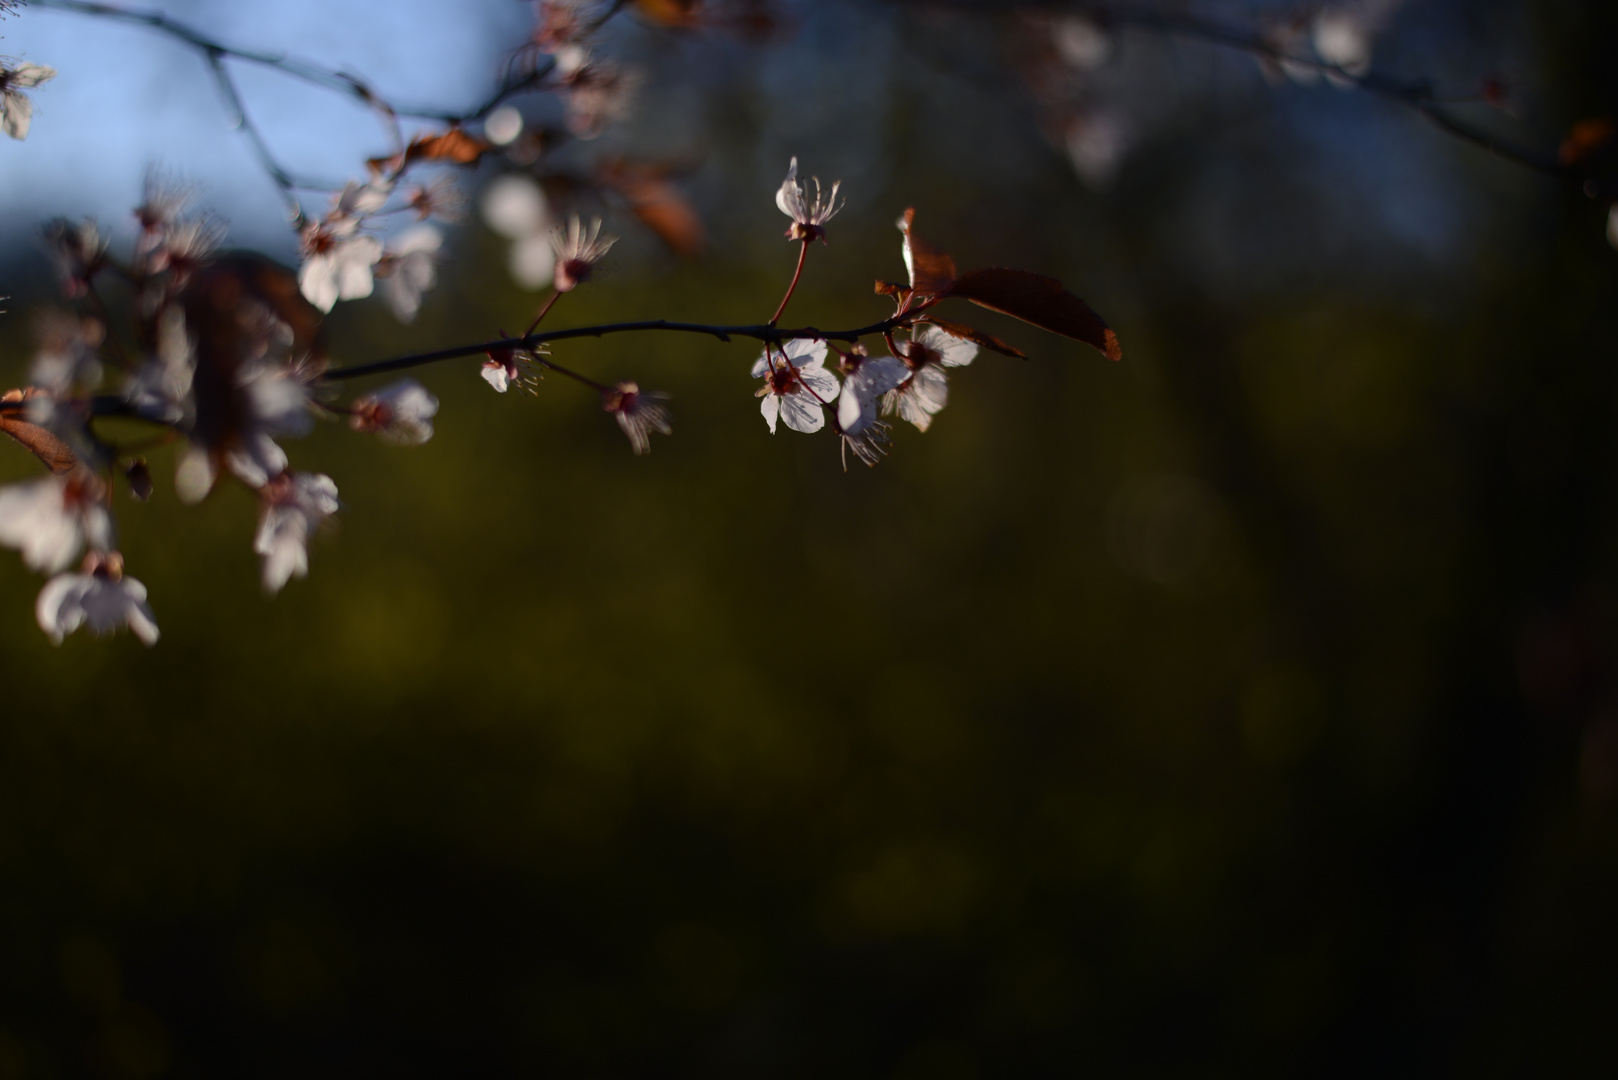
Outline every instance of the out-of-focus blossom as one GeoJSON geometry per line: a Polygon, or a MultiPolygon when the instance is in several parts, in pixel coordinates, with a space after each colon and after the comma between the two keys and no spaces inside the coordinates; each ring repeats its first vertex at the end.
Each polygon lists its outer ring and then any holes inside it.
{"type": "Polygon", "coordinates": [[[75,222],[58,217],[44,227],[44,238],[63,281],[64,292],[70,299],[86,295],[93,278],[106,263],[106,241],[101,238],[96,222],[88,218],[75,222]]]}
{"type": "Polygon", "coordinates": [[[1076,70],[1089,71],[1101,67],[1111,58],[1114,50],[1113,37],[1090,19],[1080,16],[1068,16],[1054,20],[1051,27],[1052,43],[1065,63],[1076,70]]]}
{"type": "Polygon", "coordinates": [[[183,284],[189,275],[206,263],[223,242],[226,235],[226,226],[217,218],[205,214],[197,217],[172,220],[163,225],[152,240],[147,255],[149,272],[158,273],[166,270],[174,275],[176,287],[183,284]]]}
{"type": "Polygon", "coordinates": [[[761,398],[761,412],[773,434],[776,430],[778,416],[790,428],[807,434],[820,430],[826,423],[822,406],[833,403],[838,397],[840,387],[835,375],[823,367],[827,351],[827,342],[804,339],[793,339],[782,344],[779,349],[768,348],[752,368],[752,377],[765,379],[765,384],[755,394],[761,398]]]}
{"type": "Polygon", "coordinates": [[[126,627],[147,646],[154,645],[159,637],[159,631],[147,599],[147,590],[141,582],[122,573],[122,557],[114,553],[92,560],[94,565],[86,573],[57,575],[44,585],[36,604],[36,618],[41,628],[56,645],[67,635],[85,624],[96,635],[105,635],[126,627]]]}
{"type": "Polygon", "coordinates": [[[638,80],[608,61],[594,57],[581,45],[573,44],[557,49],[555,73],[558,86],[566,100],[568,129],[581,139],[593,139],[609,124],[627,115],[638,80]]]}
{"type": "Polygon", "coordinates": [[[1065,134],[1066,150],[1075,172],[1092,190],[1105,191],[1114,183],[1128,149],[1128,135],[1122,122],[1110,112],[1091,109],[1071,117],[1067,123],[1065,134]]]}
{"type": "Polygon", "coordinates": [[[789,162],[789,172],[777,192],[776,201],[778,208],[793,221],[786,232],[787,238],[793,240],[825,239],[825,223],[835,216],[845,203],[837,199],[841,181],[834,182],[829,192],[823,194],[818,177],[813,177],[814,199],[807,198],[805,186],[797,181],[798,162],[795,156],[789,162]]]}
{"type": "Polygon", "coordinates": [[[521,112],[511,105],[502,105],[490,113],[484,120],[484,136],[496,146],[508,146],[520,136],[524,127],[524,122],[521,112]]]}
{"type": "Polygon", "coordinates": [[[554,222],[544,192],[532,178],[517,174],[507,174],[490,183],[481,201],[482,216],[490,229],[514,242],[509,252],[508,267],[514,281],[525,289],[538,289],[554,283],[556,252],[553,244],[554,222]]]}
{"type": "Polygon", "coordinates": [[[0,488],[0,544],[18,549],[29,568],[46,573],[57,573],[69,565],[87,543],[95,551],[106,552],[113,546],[113,522],[105,504],[106,486],[89,470],[81,468],[67,474],[0,488]]]}
{"type": "Polygon", "coordinates": [[[906,381],[883,397],[883,411],[885,415],[897,415],[900,419],[912,423],[923,433],[928,429],[934,415],[946,405],[948,394],[947,381],[942,367],[929,364],[914,371],[906,381]]]}
{"type": "Polygon", "coordinates": [[[24,62],[11,69],[0,66],[0,129],[16,140],[25,140],[30,128],[33,103],[21,91],[34,88],[55,77],[56,70],[47,66],[24,62]]]}
{"type": "Polygon", "coordinates": [[[180,219],[194,198],[194,192],[191,187],[157,171],[149,171],[145,178],[143,202],[133,211],[144,233],[156,234],[180,219]]]}
{"type": "Polygon", "coordinates": [[[557,292],[567,292],[588,281],[597,262],[606,255],[618,237],[600,234],[602,220],[595,218],[587,231],[576,215],[571,217],[565,230],[557,229],[553,234],[552,241],[556,256],[553,284],[557,292]]]}
{"type": "Polygon", "coordinates": [[[394,182],[387,179],[378,178],[365,181],[349,181],[333,199],[332,209],[327,216],[328,220],[357,219],[376,213],[384,207],[393,191],[394,182]]]}
{"type": "Polygon", "coordinates": [[[264,487],[261,522],[254,544],[254,551],[263,557],[263,583],[267,592],[276,593],[293,577],[306,577],[308,569],[307,541],[316,527],[340,508],[336,486],[330,477],[320,474],[285,473],[264,487]]]}
{"type": "MultiPolygon", "coordinates": [[[[1319,10],[1311,27],[1312,39],[1316,53],[1326,63],[1334,65],[1349,76],[1362,76],[1370,69],[1374,39],[1399,4],[1401,0],[1346,0],[1319,10]]],[[[1340,75],[1327,71],[1327,79],[1338,85],[1352,85],[1340,75]]]]}
{"type": "Polygon", "coordinates": [[[434,217],[449,223],[459,223],[464,221],[466,216],[467,198],[449,174],[441,174],[425,184],[414,186],[406,193],[406,203],[422,221],[434,217]]]}
{"type": "Polygon", "coordinates": [[[434,226],[422,224],[407,230],[399,235],[377,264],[376,273],[381,281],[382,295],[397,317],[405,324],[414,321],[419,309],[422,294],[436,285],[436,262],[443,241],[440,233],[434,226]]]}
{"type": "Polygon", "coordinates": [[[421,445],[433,436],[432,417],[437,414],[439,401],[415,379],[403,379],[357,400],[352,406],[351,425],[354,430],[377,434],[388,441],[403,445],[421,445]]]}
{"type": "Polygon", "coordinates": [[[908,377],[908,370],[902,362],[891,356],[871,357],[852,353],[843,357],[841,366],[846,375],[838,402],[838,425],[844,436],[857,436],[877,422],[877,403],[881,397],[896,387],[908,377]]]}
{"type": "Polygon", "coordinates": [[[102,371],[98,351],[105,337],[105,326],[97,319],[77,316],[55,309],[48,309],[36,320],[36,335],[39,341],[39,348],[30,371],[30,382],[55,397],[64,397],[79,389],[92,389],[100,383],[102,371]]]}
{"type": "Polygon", "coordinates": [[[1610,243],[1614,248],[1618,248],[1618,203],[1615,203],[1609,210],[1607,230],[1607,235],[1610,243]]]}
{"type": "Polygon", "coordinates": [[[541,372],[541,363],[536,357],[545,350],[541,347],[533,351],[521,349],[497,349],[486,352],[488,359],[483,363],[480,374],[497,392],[504,393],[513,386],[535,393],[541,372]]]}
{"type": "Polygon", "coordinates": [[[641,391],[634,381],[620,381],[613,388],[602,391],[602,405],[604,410],[614,415],[620,427],[631,442],[634,453],[638,455],[650,453],[650,433],[672,435],[671,416],[666,404],[667,397],[662,393],[641,391]]]}
{"type": "Polygon", "coordinates": [[[324,312],[329,312],[338,300],[360,299],[370,295],[373,288],[373,268],[383,255],[383,243],[376,237],[358,232],[359,224],[357,218],[345,217],[329,222],[312,222],[305,226],[301,237],[304,259],[299,274],[300,291],[309,302],[324,312]]]}
{"type": "Polygon", "coordinates": [[[194,343],[186,328],[183,312],[177,307],[167,307],[158,320],[157,352],[138,369],[126,390],[126,396],[135,412],[146,419],[169,424],[182,424],[190,411],[190,396],[196,363],[194,343]]]}

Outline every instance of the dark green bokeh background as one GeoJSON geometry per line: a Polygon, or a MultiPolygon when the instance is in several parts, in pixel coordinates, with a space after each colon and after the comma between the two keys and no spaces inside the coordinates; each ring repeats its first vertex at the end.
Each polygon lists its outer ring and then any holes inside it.
{"type": "MultiPolygon", "coordinates": [[[[444,403],[433,442],[406,452],[330,428],[289,447],[296,465],[335,476],[346,511],[312,549],[312,575],[269,602],[258,591],[251,497],[227,489],[196,510],[177,507],[162,458],[156,498],[120,509],[127,564],[150,588],[164,639],[46,642],[29,617],[39,578],[0,558],[0,1077],[701,1076],[857,1077],[1391,1075],[1604,1076],[1612,1060],[1618,720],[1613,689],[1618,269],[1600,207],[1442,137],[1386,106],[1327,90],[1253,88],[1245,60],[1204,73],[1231,101],[1183,103],[1104,197],[1086,193],[1047,147],[992,48],[964,67],[962,27],[880,8],[868,16],[903,32],[874,136],[815,126],[812,91],[794,99],[805,162],[878,154],[786,320],[856,326],[883,314],[868,281],[901,274],[891,219],[902,206],[965,266],[1006,263],[1058,276],[1112,318],[1127,348],[1122,365],[994,315],[974,320],[1028,350],[1027,363],[986,355],[952,378],[953,399],[928,435],[902,430],[889,462],[843,474],[830,436],[766,435],[745,373],[755,350],[696,338],[626,336],[559,347],[559,360],[674,393],[678,433],[638,460],[590,397],[553,375],[536,399],[496,398],[466,364],[422,376],[444,403]],[[1424,248],[1365,209],[1412,194],[1396,181],[1358,188],[1336,171],[1345,159],[1452,194],[1465,223],[1424,248]]],[[[756,90],[782,56],[848,97],[835,32],[809,33],[788,53],[722,46],[682,106],[709,151],[693,186],[717,232],[709,256],[677,268],[632,236],[552,317],[560,325],[660,315],[742,322],[767,316],[792,267],[770,199],[780,134],[756,90]]],[[[407,331],[373,305],[346,305],[330,321],[332,351],[345,362],[486,336],[532,306],[505,282],[499,243],[474,225],[459,238],[457,269],[407,331]]],[[[1558,116],[1612,108],[1612,11],[1568,4],[1543,8],[1535,79],[1558,116]]],[[[26,302],[0,325],[11,382],[26,370],[26,302]]],[[[5,453],[6,479],[31,474],[22,452],[5,453]]]]}

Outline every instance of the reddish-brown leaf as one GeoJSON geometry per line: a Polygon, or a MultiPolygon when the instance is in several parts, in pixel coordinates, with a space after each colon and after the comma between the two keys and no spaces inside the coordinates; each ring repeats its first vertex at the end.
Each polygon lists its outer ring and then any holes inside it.
{"type": "Polygon", "coordinates": [[[1008,356],[1026,360],[1026,354],[994,336],[966,325],[941,320],[929,314],[927,321],[946,333],[957,338],[971,341],[981,346],[1008,356]]]}
{"type": "Polygon", "coordinates": [[[938,296],[948,292],[956,277],[956,267],[950,256],[921,239],[913,229],[914,208],[907,208],[899,225],[904,235],[903,252],[912,288],[917,295],[938,296]]]}
{"type": "Polygon", "coordinates": [[[1050,331],[1090,344],[1111,360],[1121,359],[1121,347],[1116,334],[1083,300],[1069,292],[1055,279],[1027,272],[1001,268],[990,268],[969,272],[956,281],[948,295],[969,300],[989,309],[999,311],[1050,331]]]}
{"type": "Polygon", "coordinates": [[[1562,142],[1559,151],[1559,160],[1565,165],[1575,164],[1610,142],[1615,134],[1614,124],[1610,119],[1602,117],[1576,122],[1562,142]]]}
{"type": "Polygon", "coordinates": [[[0,398],[0,430],[30,451],[52,472],[59,475],[69,472],[78,464],[78,460],[66,443],[44,428],[22,419],[21,403],[33,394],[30,390],[11,390],[0,398]]]}
{"type": "Polygon", "coordinates": [[[636,9],[642,17],[653,24],[669,28],[687,28],[695,26],[698,22],[701,4],[701,0],[634,0],[636,9]]]}
{"type": "Polygon", "coordinates": [[[413,138],[401,154],[369,159],[367,163],[373,173],[399,172],[407,165],[419,161],[435,161],[466,165],[476,164],[484,154],[494,149],[494,145],[481,137],[469,133],[456,126],[436,135],[423,135],[413,138]]]}
{"type": "Polygon", "coordinates": [[[630,210],[674,252],[684,258],[699,254],[705,244],[705,230],[695,210],[669,179],[673,167],[610,158],[598,167],[597,179],[601,186],[617,193],[628,203],[630,210]]]}

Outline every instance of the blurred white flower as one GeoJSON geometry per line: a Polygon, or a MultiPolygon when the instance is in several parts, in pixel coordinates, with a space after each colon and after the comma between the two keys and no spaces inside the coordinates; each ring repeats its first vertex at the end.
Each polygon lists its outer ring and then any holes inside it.
{"type": "Polygon", "coordinates": [[[55,397],[65,397],[80,389],[92,389],[99,385],[102,373],[98,350],[105,337],[105,328],[99,320],[78,316],[56,309],[48,309],[37,318],[35,326],[39,347],[30,370],[30,382],[55,397]]]}
{"type": "Polygon", "coordinates": [[[422,224],[409,229],[399,235],[377,265],[376,274],[380,277],[383,297],[398,318],[405,323],[413,322],[419,310],[422,294],[435,286],[438,253],[442,245],[442,234],[431,225],[422,224]]]}
{"type": "Polygon", "coordinates": [[[1052,41],[1058,53],[1069,66],[1077,70],[1090,71],[1103,65],[1112,57],[1114,45],[1112,36],[1090,19],[1076,15],[1056,19],[1051,27],[1052,41]]]}
{"type": "Polygon", "coordinates": [[[506,146],[516,140],[523,130],[524,124],[522,114],[515,108],[509,105],[502,105],[491,112],[484,120],[484,135],[492,143],[498,146],[506,146]]]}
{"type": "Polygon", "coordinates": [[[509,254],[508,267],[513,279],[523,288],[535,290],[554,283],[556,253],[552,241],[554,222],[543,190],[531,177],[509,173],[491,182],[481,201],[482,216],[490,229],[514,242],[509,254]]]}
{"type": "Polygon", "coordinates": [[[68,474],[0,488],[0,544],[20,550],[25,564],[38,572],[57,573],[69,565],[87,543],[95,551],[107,552],[113,545],[113,521],[105,503],[106,487],[94,474],[81,467],[68,474]]]}
{"type": "Polygon", "coordinates": [[[1609,241],[1613,247],[1618,248],[1618,203],[1616,203],[1610,208],[1608,220],[1607,233],[1609,241]]]}
{"type": "Polygon", "coordinates": [[[840,211],[844,203],[837,199],[841,181],[834,182],[829,192],[823,195],[818,177],[813,178],[814,196],[812,200],[807,198],[805,186],[797,181],[798,162],[795,156],[790,160],[788,173],[777,193],[776,200],[778,208],[794,222],[786,232],[787,238],[793,240],[825,239],[824,225],[840,211]]]}
{"type": "Polygon", "coordinates": [[[0,129],[14,139],[25,140],[30,128],[33,104],[21,90],[34,88],[55,77],[56,70],[46,66],[24,62],[11,69],[0,67],[0,129]]]}
{"type": "Polygon", "coordinates": [[[439,401],[415,379],[403,379],[357,400],[352,407],[351,425],[354,430],[377,434],[388,441],[403,445],[419,445],[429,441],[433,434],[432,418],[439,409],[439,401]]]}
{"type": "Polygon", "coordinates": [[[293,577],[306,577],[308,569],[307,542],[314,529],[340,508],[336,485],[329,477],[321,474],[288,473],[278,477],[263,489],[262,517],[254,545],[255,552],[263,557],[263,583],[267,592],[276,593],[293,577]]]}
{"type": "Polygon", "coordinates": [[[147,646],[154,645],[159,637],[159,631],[147,599],[147,590],[141,582],[121,573],[121,558],[113,555],[102,561],[92,573],[62,574],[51,579],[43,588],[36,603],[36,618],[41,628],[55,644],[60,644],[65,636],[85,624],[98,636],[126,627],[147,646]]]}
{"type": "MultiPolygon", "coordinates": [[[[1323,8],[1315,17],[1311,27],[1312,41],[1316,52],[1321,59],[1351,76],[1362,76],[1371,68],[1373,40],[1402,0],[1345,0],[1340,3],[1323,8]]],[[[1340,86],[1353,85],[1335,72],[1326,72],[1327,79],[1340,86]]]]}
{"type": "Polygon", "coordinates": [[[671,416],[666,405],[667,395],[655,392],[643,392],[634,381],[620,381],[611,389],[602,391],[603,409],[614,415],[620,427],[629,439],[635,454],[642,455],[650,452],[650,434],[654,432],[666,435],[672,435],[671,416]]]}
{"type": "Polygon", "coordinates": [[[1066,147],[1069,159],[1076,173],[1092,190],[1105,191],[1114,183],[1128,149],[1128,136],[1124,125],[1110,112],[1090,110],[1070,118],[1066,130],[1066,147]]]}
{"type": "Polygon", "coordinates": [[[778,416],[790,428],[807,434],[820,430],[825,422],[823,407],[837,400],[840,388],[836,375],[822,367],[828,350],[826,342],[794,339],[784,343],[777,351],[769,346],[752,368],[752,377],[765,379],[765,385],[755,393],[761,399],[761,412],[773,434],[776,430],[778,416]],[[772,362],[772,352],[777,354],[772,362]]]}

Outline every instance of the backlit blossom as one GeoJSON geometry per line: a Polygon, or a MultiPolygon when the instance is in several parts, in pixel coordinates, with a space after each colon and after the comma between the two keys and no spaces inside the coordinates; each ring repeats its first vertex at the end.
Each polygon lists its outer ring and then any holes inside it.
{"type": "Polygon", "coordinates": [[[534,394],[541,375],[541,363],[536,357],[545,350],[540,347],[534,350],[516,349],[499,349],[486,351],[487,359],[482,366],[480,374],[497,392],[504,393],[513,385],[534,394]]]}
{"type": "Polygon", "coordinates": [[[820,430],[826,423],[822,406],[835,402],[840,390],[836,375],[822,367],[828,350],[826,342],[794,338],[778,348],[770,346],[752,368],[752,376],[766,380],[755,396],[761,397],[761,412],[773,435],[779,417],[790,428],[806,433],[820,430]]]}
{"type": "Polygon", "coordinates": [[[906,381],[883,396],[883,414],[897,415],[900,419],[912,423],[923,433],[928,429],[933,417],[948,401],[947,381],[941,366],[928,364],[914,371],[906,381]]]}
{"type": "Polygon", "coordinates": [[[25,140],[30,128],[32,111],[32,103],[22,90],[34,88],[55,77],[56,70],[46,66],[24,62],[11,69],[0,67],[0,129],[14,139],[25,140]]]}
{"type": "Polygon", "coordinates": [[[418,313],[422,294],[436,285],[436,265],[443,238],[438,230],[430,225],[418,225],[399,235],[377,265],[376,273],[381,280],[382,296],[401,322],[411,323],[418,313]]]}
{"type": "Polygon", "coordinates": [[[373,288],[373,267],[383,256],[383,244],[376,237],[358,232],[359,221],[351,216],[328,222],[312,222],[305,226],[302,235],[304,259],[298,276],[300,291],[308,301],[323,312],[329,312],[338,300],[360,299],[370,295],[373,288]]]}
{"type": "Polygon", "coordinates": [[[602,392],[603,409],[614,415],[620,427],[629,439],[636,455],[650,453],[650,433],[672,434],[671,416],[665,404],[666,394],[641,391],[634,381],[621,381],[613,388],[602,392]]]}
{"type": "Polygon", "coordinates": [[[122,574],[122,558],[115,553],[97,561],[88,573],[58,575],[44,585],[36,604],[36,618],[41,628],[55,644],[84,624],[96,635],[105,635],[126,627],[147,646],[154,645],[159,637],[159,631],[147,599],[147,591],[142,582],[122,574]]]}
{"type": "Polygon", "coordinates": [[[602,219],[595,218],[587,231],[578,216],[572,216],[565,229],[556,229],[552,241],[556,256],[553,287],[559,292],[567,292],[588,281],[592,274],[594,265],[604,257],[616,241],[617,236],[601,236],[602,219]]]}
{"type": "Polygon", "coordinates": [[[844,436],[857,436],[877,422],[877,403],[882,396],[895,388],[908,377],[909,371],[902,362],[891,356],[870,357],[853,354],[843,357],[842,366],[847,373],[838,403],[838,425],[844,436]]]}
{"type": "Polygon", "coordinates": [[[913,331],[911,343],[905,353],[905,363],[912,368],[918,368],[926,364],[937,364],[946,367],[968,366],[977,354],[978,346],[973,341],[952,336],[936,326],[928,324],[913,331]]]}
{"type": "Polygon", "coordinates": [[[776,201],[779,209],[794,222],[786,232],[787,238],[793,240],[825,239],[824,225],[845,205],[837,199],[840,181],[834,182],[829,192],[823,195],[818,177],[813,178],[814,196],[812,200],[807,198],[805,186],[797,181],[797,159],[794,155],[790,162],[788,174],[777,192],[776,201]]]}
{"type": "Polygon", "coordinates": [[[66,396],[78,389],[93,389],[102,380],[98,350],[105,337],[105,326],[97,319],[76,316],[54,309],[49,309],[36,319],[36,334],[40,344],[30,371],[30,382],[56,397],[66,396]]]}
{"type": "Polygon", "coordinates": [[[96,551],[108,551],[113,545],[113,522],[105,502],[106,486],[91,472],[81,467],[67,474],[0,488],[0,544],[20,550],[26,566],[43,573],[56,573],[69,565],[86,544],[96,551]]]}
{"type": "Polygon", "coordinates": [[[357,400],[352,407],[351,425],[354,430],[377,434],[385,440],[402,445],[419,445],[429,441],[433,433],[432,418],[439,409],[439,401],[415,379],[404,379],[357,400]]]}
{"type": "Polygon", "coordinates": [[[263,584],[267,592],[276,593],[293,577],[306,577],[308,569],[307,541],[316,527],[340,508],[336,485],[329,477],[321,474],[286,473],[264,487],[261,522],[254,544],[254,551],[263,557],[263,584]]]}

